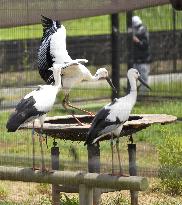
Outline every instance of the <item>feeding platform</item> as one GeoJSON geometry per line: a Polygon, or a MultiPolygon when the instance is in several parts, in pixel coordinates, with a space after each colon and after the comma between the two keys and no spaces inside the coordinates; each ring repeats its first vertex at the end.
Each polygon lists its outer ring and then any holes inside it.
{"type": "MultiPolygon", "coordinates": [[[[83,126],[78,125],[77,121],[70,115],[65,116],[61,116],[47,117],[44,123],[43,128],[43,133],[50,137],[55,139],[59,139],[75,141],[85,141],[87,134],[92,122],[94,116],[84,115],[75,115],[83,124],[83,126]]],[[[163,114],[138,114],[136,115],[130,115],[128,121],[124,123],[120,136],[131,136],[135,133],[148,127],[153,124],[160,124],[162,125],[175,122],[177,119],[175,116],[163,114]]],[[[87,145],[88,155],[88,171],[91,173],[100,173],[100,150],[99,143],[87,145]]],[[[84,194],[80,194],[80,204],[89,204],[89,205],[98,204],[102,190],[94,189],[94,192],[88,196],[86,189],[82,189],[79,193],[86,193],[84,194]],[[89,199],[87,203],[85,201],[85,199],[89,199]]],[[[52,197],[53,205],[57,205],[60,204],[59,191],[73,193],[76,189],[78,193],[77,186],[72,187],[68,186],[68,187],[58,185],[53,183],[52,188],[52,197]]],[[[129,174],[132,176],[137,176],[136,155],[136,144],[128,144],[129,166],[129,174]]],[[[59,170],[59,154],[60,156],[59,148],[53,142],[53,146],[51,149],[52,169],[59,170]]],[[[131,196],[131,205],[138,205],[138,193],[136,189],[130,190],[131,196]]],[[[34,123],[35,132],[40,133],[41,131],[41,127],[38,119],[34,123]]],[[[28,124],[21,128],[24,129],[33,129],[33,124],[28,122],[28,124]]],[[[101,140],[110,140],[110,135],[101,138],[101,140]]]]}
{"type": "MultiPolygon", "coordinates": [[[[76,141],[85,141],[87,133],[90,127],[92,121],[94,117],[93,116],[85,115],[76,115],[76,116],[83,124],[83,126],[79,125],[78,124],[76,120],[70,115],[66,115],[68,116],[61,116],[47,117],[44,123],[43,128],[43,133],[50,137],[67,140],[76,141]]],[[[123,129],[120,136],[126,136],[131,135],[139,131],[148,127],[153,124],[165,124],[174,122],[178,119],[175,116],[163,114],[140,114],[134,115],[135,114],[129,116],[129,118],[127,122],[123,125],[123,129]]],[[[39,133],[41,128],[40,125],[39,120],[36,120],[34,127],[36,132],[39,133]]],[[[25,126],[21,128],[26,128],[30,129],[34,128],[32,123],[29,123],[25,126]]],[[[102,138],[100,139],[103,140],[109,140],[110,136],[109,135],[102,138]]]]}

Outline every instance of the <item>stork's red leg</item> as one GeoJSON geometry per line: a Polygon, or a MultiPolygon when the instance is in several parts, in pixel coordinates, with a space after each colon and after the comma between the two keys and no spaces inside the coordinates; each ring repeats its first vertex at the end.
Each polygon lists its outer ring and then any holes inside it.
{"type": "Polygon", "coordinates": [[[34,123],[33,121],[32,135],[32,168],[34,172],[35,170],[35,132],[34,127],[34,123]]]}
{"type": "Polygon", "coordinates": [[[113,135],[111,133],[111,142],[110,143],[111,147],[112,161],[112,175],[114,175],[114,158],[113,145],[113,135]]]}
{"type": "Polygon", "coordinates": [[[79,126],[80,125],[83,126],[83,125],[79,119],[70,111],[68,110],[66,106],[67,104],[67,100],[66,100],[68,97],[68,95],[65,95],[65,99],[64,97],[62,104],[65,110],[69,112],[70,112],[70,113],[77,122],[79,126]]]}
{"type": "Polygon", "coordinates": [[[84,109],[80,108],[77,107],[72,105],[69,101],[69,94],[65,95],[65,96],[64,100],[63,100],[66,105],[74,109],[76,109],[83,112],[87,113],[89,115],[94,116],[95,114],[84,109]]]}
{"type": "Polygon", "coordinates": [[[41,154],[41,167],[42,165],[41,169],[42,171],[46,171],[45,162],[43,148],[42,144],[43,140],[42,131],[43,133],[43,127],[41,124],[41,130],[39,135],[39,139],[41,154]]]}
{"type": "Polygon", "coordinates": [[[84,109],[73,106],[68,100],[67,105],[72,108],[73,108],[86,113],[89,115],[94,116],[95,114],[84,109]]]}

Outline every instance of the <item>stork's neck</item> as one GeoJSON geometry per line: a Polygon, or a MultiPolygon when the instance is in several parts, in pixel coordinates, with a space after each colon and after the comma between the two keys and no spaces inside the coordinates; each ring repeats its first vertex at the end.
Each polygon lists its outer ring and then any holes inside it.
{"type": "Polygon", "coordinates": [[[91,81],[95,81],[99,80],[99,76],[93,75],[89,72],[91,71],[87,72],[85,76],[84,75],[84,80],[91,81]]]}
{"type": "Polygon", "coordinates": [[[137,86],[136,79],[134,78],[129,78],[130,88],[130,93],[128,95],[129,99],[130,98],[129,102],[130,102],[133,107],[135,103],[136,103],[137,95],[137,86]]]}
{"type": "Polygon", "coordinates": [[[136,79],[131,77],[127,80],[129,80],[130,86],[130,92],[136,92],[137,94],[137,86],[136,79]]]}
{"type": "Polygon", "coordinates": [[[99,80],[99,76],[94,76],[96,75],[92,76],[91,77],[92,81],[96,81],[99,80]]]}
{"type": "Polygon", "coordinates": [[[59,71],[57,70],[53,70],[53,73],[55,84],[53,85],[59,89],[62,87],[61,80],[61,76],[59,71]]]}
{"type": "Polygon", "coordinates": [[[101,78],[100,77],[98,74],[97,76],[95,72],[95,75],[91,75],[92,82],[93,81],[97,81],[101,78]]]}

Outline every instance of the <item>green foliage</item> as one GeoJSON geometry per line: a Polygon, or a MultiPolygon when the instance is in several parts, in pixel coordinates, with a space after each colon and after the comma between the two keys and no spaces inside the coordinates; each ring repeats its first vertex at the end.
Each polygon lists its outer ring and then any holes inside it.
{"type": "Polygon", "coordinates": [[[51,204],[51,199],[45,196],[42,196],[40,200],[37,205],[51,205],[52,203],[51,204]]]}
{"type": "Polygon", "coordinates": [[[2,186],[0,184],[0,200],[2,200],[6,199],[8,195],[8,191],[2,186]]]}
{"type": "Polygon", "coordinates": [[[79,203],[79,202],[78,198],[74,197],[69,198],[66,194],[62,194],[61,197],[60,202],[61,200],[61,205],[78,205],[79,203]]]}
{"type": "MultiPolygon", "coordinates": [[[[63,205],[78,205],[79,203],[79,202],[78,198],[74,197],[69,198],[66,194],[61,194],[60,197],[60,204],[63,205]]],[[[51,205],[52,203],[51,204],[51,199],[45,195],[43,195],[40,200],[38,204],[39,205],[51,205]]]]}
{"type": "Polygon", "coordinates": [[[159,176],[161,180],[161,186],[164,191],[172,195],[177,195],[182,193],[182,178],[179,174],[178,170],[182,167],[182,141],[174,135],[175,136],[167,136],[164,141],[162,145],[161,143],[158,147],[159,157],[160,169],[159,176]]]}

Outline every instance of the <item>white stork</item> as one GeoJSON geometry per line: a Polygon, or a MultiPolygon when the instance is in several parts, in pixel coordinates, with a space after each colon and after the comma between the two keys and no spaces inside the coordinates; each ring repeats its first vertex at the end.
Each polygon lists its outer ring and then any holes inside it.
{"type": "Polygon", "coordinates": [[[137,97],[137,79],[148,88],[150,89],[150,88],[141,78],[139,72],[135,69],[131,68],[130,70],[129,68],[127,75],[130,85],[130,93],[127,95],[118,99],[114,99],[114,101],[110,103],[105,106],[97,113],[92,122],[92,124],[89,130],[85,144],[92,144],[96,143],[103,137],[107,135],[111,135],[112,160],[112,173],[113,171],[113,137],[117,137],[116,145],[118,156],[120,168],[120,172],[122,175],[122,170],[120,161],[119,148],[119,137],[124,124],[128,119],[134,105],[135,105],[137,97]]]}
{"type": "MultiPolygon", "coordinates": [[[[66,49],[66,30],[64,26],[57,21],[55,21],[46,17],[42,16],[43,35],[40,46],[38,54],[38,67],[40,75],[44,81],[48,84],[54,83],[54,79],[52,73],[49,69],[51,67],[64,67],[61,74],[62,78],[62,86],[65,96],[63,103],[64,108],[66,109],[66,105],[83,111],[83,110],[73,106],[69,103],[69,93],[71,88],[82,81],[96,81],[100,79],[106,79],[111,86],[115,91],[115,89],[109,77],[108,72],[105,68],[101,68],[97,70],[96,74],[93,76],[89,70],[81,63],[85,63],[88,61],[85,59],[80,59],[72,60],[68,53],[66,49]]],[[[90,114],[92,113],[87,112],[90,114]]]]}
{"type": "Polygon", "coordinates": [[[34,140],[35,142],[34,135],[34,120],[39,118],[41,126],[41,131],[39,137],[40,146],[41,150],[42,164],[42,168],[43,172],[45,169],[45,165],[43,152],[42,143],[42,135],[43,125],[46,115],[52,108],[54,104],[56,97],[57,94],[61,87],[61,69],[55,68],[50,68],[49,70],[53,72],[55,83],[54,85],[43,85],[39,86],[37,90],[34,90],[25,96],[17,105],[14,112],[11,114],[6,125],[7,131],[10,132],[14,132],[20,128],[23,125],[29,122],[33,122],[32,136],[33,150],[33,170],[35,170],[35,147],[34,140]]]}

